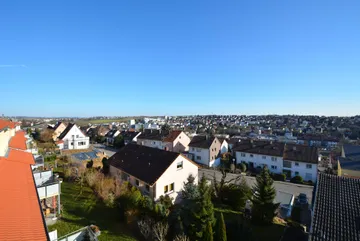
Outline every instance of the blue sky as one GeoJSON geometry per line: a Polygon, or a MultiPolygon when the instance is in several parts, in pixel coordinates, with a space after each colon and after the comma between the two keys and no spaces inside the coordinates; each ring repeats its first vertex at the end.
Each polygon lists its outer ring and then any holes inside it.
{"type": "Polygon", "coordinates": [[[172,1],[166,0],[50,1],[6,0],[0,2],[0,77],[2,102],[0,112],[6,115],[57,116],[132,115],[226,114],[295,114],[350,115],[360,114],[360,1],[307,1],[267,1],[232,1],[192,0],[172,1]]]}

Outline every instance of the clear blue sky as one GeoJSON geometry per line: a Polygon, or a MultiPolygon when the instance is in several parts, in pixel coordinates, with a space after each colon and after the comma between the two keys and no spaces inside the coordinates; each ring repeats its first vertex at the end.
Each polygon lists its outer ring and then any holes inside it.
{"type": "Polygon", "coordinates": [[[349,115],[360,114],[360,0],[349,1],[308,0],[296,1],[283,0],[277,1],[241,1],[183,0],[179,1],[157,0],[69,1],[3,0],[0,4],[0,70],[1,96],[0,113],[8,115],[56,116],[131,115],[226,114],[304,114],[349,115]]]}

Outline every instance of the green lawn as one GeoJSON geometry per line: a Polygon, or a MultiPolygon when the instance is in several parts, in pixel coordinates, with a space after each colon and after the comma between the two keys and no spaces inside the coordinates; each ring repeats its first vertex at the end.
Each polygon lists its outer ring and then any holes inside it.
{"type": "Polygon", "coordinates": [[[58,233],[58,238],[90,224],[95,224],[101,229],[101,235],[99,236],[99,240],[109,241],[116,240],[133,241],[138,240],[132,234],[125,224],[120,222],[118,213],[116,208],[109,208],[104,205],[102,201],[98,200],[91,189],[87,187],[83,187],[82,195],[79,195],[80,191],[80,186],[74,183],[64,182],[62,184],[61,202],[63,209],[62,219],[57,221],[55,225],[48,227],[49,231],[57,229],[58,233]]]}

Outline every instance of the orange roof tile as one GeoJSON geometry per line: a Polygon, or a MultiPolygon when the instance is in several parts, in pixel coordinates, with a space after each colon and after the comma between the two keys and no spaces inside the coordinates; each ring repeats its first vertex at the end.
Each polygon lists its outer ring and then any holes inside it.
{"type": "Polygon", "coordinates": [[[25,132],[21,131],[17,131],[14,137],[12,137],[9,143],[9,147],[18,149],[25,150],[27,149],[26,142],[25,132]]]}
{"type": "Polygon", "coordinates": [[[4,119],[0,119],[0,130],[7,127],[12,129],[15,128],[16,124],[16,123],[9,120],[4,119]]]}
{"type": "Polygon", "coordinates": [[[180,130],[175,130],[171,131],[167,137],[165,137],[163,141],[166,142],[172,142],[180,135],[182,131],[180,130]]]}
{"type": "Polygon", "coordinates": [[[65,142],[62,140],[58,140],[60,141],[56,141],[56,144],[61,144],[65,142]]]}
{"type": "Polygon", "coordinates": [[[6,158],[0,158],[0,190],[2,194],[0,201],[0,240],[14,241],[19,240],[31,241],[36,240],[48,240],[45,225],[43,219],[36,189],[30,165],[20,162],[16,162],[9,160],[6,158]]]}
{"type": "Polygon", "coordinates": [[[35,163],[33,155],[29,152],[13,149],[10,148],[8,152],[8,155],[6,159],[7,160],[14,162],[19,162],[25,164],[33,164],[35,163]]]}

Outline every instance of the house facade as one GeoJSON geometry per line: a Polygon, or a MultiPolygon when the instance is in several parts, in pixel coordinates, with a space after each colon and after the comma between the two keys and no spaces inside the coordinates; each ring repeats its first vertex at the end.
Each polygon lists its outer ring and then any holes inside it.
{"type": "Polygon", "coordinates": [[[197,184],[198,178],[198,167],[195,163],[178,153],[158,149],[134,144],[128,144],[110,158],[109,159],[111,175],[119,178],[124,181],[128,181],[132,185],[137,187],[142,193],[148,195],[156,201],[163,195],[167,195],[172,198],[176,202],[181,199],[181,191],[189,175],[194,176],[197,184]]]}
{"type": "Polygon", "coordinates": [[[178,152],[183,152],[188,150],[189,148],[190,139],[183,131],[177,130],[170,131],[169,133],[163,133],[159,130],[146,130],[146,131],[137,137],[137,144],[154,148],[161,149],[169,151],[178,152]]]}
{"type": "Polygon", "coordinates": [[[78,127],[74,124],[70,123],[66,128],[60,135],[58,138],[59,140],[63,141],[63,149],[88,149],[89,147],[89,137],[88,137],[81,131],[79,127],[78,127]]]}
{"type": "Polygon", "coordinates": [[[66,125],[62,122],[58,122],[54,127],[53,139],[55,141],[57,140],[59,135],[66,129],[66,125]]]}
{"type": "Polygon", "coordinates": [[[196,136],[195,135],[189,144],[189,153],[191,153],[194,157],[194,161],[200,164],[208,166],[216,166],[221,163],[219,163],[220,159],[218,156],[221,150],[221,142],[217,139],[219,138],[200,135],[196,136]]]}
{"type": "Polygon", "coordinates": [[[241,163],[245,163],[248,165],[248,169],[261,168],[267,166],[270,172],[279,174],[283,173],[287,175],[288,178],[292,178],[296,176],[300,176],[304,179],[302,180],[315,182],[317,177],[318,168],[318,159],[317,148],[307,146],[274,142],[254,141],[242,140],[234,149],[237,164],[241,163]]]}
{"type": "Polygon", "coordinates": [[[115,139],[120,133],[120,131],[116,129],[112,129],[114,130],[110,130],[105,136],[107,145],[108,144],[113,144],[115,139]]]}

